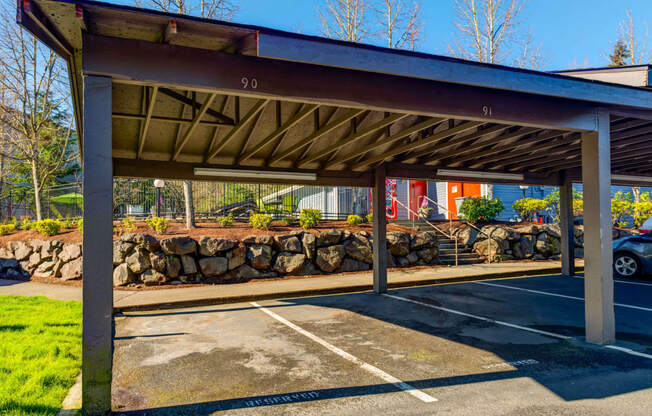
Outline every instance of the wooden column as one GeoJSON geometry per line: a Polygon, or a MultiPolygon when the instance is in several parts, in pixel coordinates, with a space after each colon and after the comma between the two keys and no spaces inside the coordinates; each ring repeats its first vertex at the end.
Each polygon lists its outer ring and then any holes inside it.
{"type": "Polygon", "coordinates": [[[573,216],[573,195],[572,182],[566,179],[564,174],[564,181],[560,189],[559,210],[561,234],[561,248],[562,274],[566,276],[571,276],[575,275],[574,235],[573,216]]]}
{"type": "Polygon", "coordinates": [[[82,372],[82,402],[84,415],[110,415],[111,407],[112,356],[113,339],[112,236],[113,232],[112,219],[112,102],[111,79],[106,77],[84,76],[83,195],[84,203],[83,264],[83,331],[82,372]]]}
{"type": "Polygon", "coordinates": [[[375,175],[373,193],[373,278],[374,293],[379,294],[387,292],[387,267],[386,218],[386,186],[385,182],[386,178],[385,165],[381,164],[375,171],[375,175]]]}
{"type": "Polygon", "coordinates": [[[584,204],[584,209],[585,301],[586,339],[590,343],[607,344],[615,342],[614,301],[613,297],[612,244],[611,194],[610,149],[610,135],[609,114],[601,109],[597,114],[597,131],[582,133],[582,169],[584,204]]]}

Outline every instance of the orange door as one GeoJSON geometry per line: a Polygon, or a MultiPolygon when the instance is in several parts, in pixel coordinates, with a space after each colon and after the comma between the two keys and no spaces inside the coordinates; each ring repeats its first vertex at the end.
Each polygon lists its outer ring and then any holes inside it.
{"type": "Polygon", "coordinates": [[[453,219],[458,219],[458,214],[455,199],[462,197],[481,197],[481,184],[477,183],[448,182],[448,208],[451,212],[453,219]]]}

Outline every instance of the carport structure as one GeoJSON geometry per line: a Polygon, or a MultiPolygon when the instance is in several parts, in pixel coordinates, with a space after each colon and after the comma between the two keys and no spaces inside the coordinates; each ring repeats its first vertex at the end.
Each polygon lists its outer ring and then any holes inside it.
{"type": "MultiPolygon", "coordinates": [[[[85,211],[84,266],[83,400],[85,414],[104,414],[110,410],[112,347],[112,182],[113,176],[369,187],[373,188],[374,212],[384,212],[385,177],[560,186],[563,272],[573,275],[572,182],[584,183],[586,340],[601,344],[614,342],[610,184],[645,185],[652,184],[652,91],[558,75],[348,43],[251,26],[221,22],[89,1],[19,0],[18,21],[68,62],[77,128],[83,149],[85,211]]],[[[387,291],[384,216],[374,215],[374,289],[378,294],[387,291]]]]}

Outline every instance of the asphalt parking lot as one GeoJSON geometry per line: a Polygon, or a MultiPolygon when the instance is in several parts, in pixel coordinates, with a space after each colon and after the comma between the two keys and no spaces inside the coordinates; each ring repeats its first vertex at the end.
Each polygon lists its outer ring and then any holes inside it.
{"type": "Polygon", "coordinates": [[[382,296],[365,293],[236,304],[173,310],[127,312],[116,317],[113,402],[115,414],[138,415],[207,415],[211,414],[256,415],[358,415],[377,414],[400,415],[652,415],[652,282],[615,282],[617,348],[584,344],[583,279],[553,276],[445,285],[396,290],[382,296]]]}

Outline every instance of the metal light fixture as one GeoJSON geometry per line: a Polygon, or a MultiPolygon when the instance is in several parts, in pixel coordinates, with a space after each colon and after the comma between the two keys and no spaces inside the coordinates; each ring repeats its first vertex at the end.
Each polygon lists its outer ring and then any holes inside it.
{"type": "Polygon", "coordinates": [[[508,180],[519,181],[524,181],[524,175],[522,174],[502,173],[498,172],[489,172],[467,171],[463,170],[443,169],[437,169],[437,176],[448,177],[473,178],[482,179],[508,180]]]}
{"type": "Polygon", "coordinates": [[[610,176],[612,181],[634,182],[639,182],[652,183],[652,177],[641,176],[621,175],[618,174],[614,174],[610,176]]]}
{"type": "Polygon", "coordinates": [[[154,186],[156,189],[156,205],[155,203],[156,211],[156,216],[159,217],[161,216],[161,190],[165,185],[165,184],[164,180],[159,179],[155,179],[157,180],[154,180],[154,186]]]}
{"type": "Polygon", "coordinates": [[[204,168],[194,168],[194,176],[209,176],[225,178],[247,178],[255,180],[266,179],[294,180],[303,181],[317,181],[317,173],[302,172],[278,171],[262,171],[250,170],[228,169],[204,168]]]}

